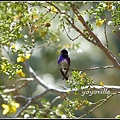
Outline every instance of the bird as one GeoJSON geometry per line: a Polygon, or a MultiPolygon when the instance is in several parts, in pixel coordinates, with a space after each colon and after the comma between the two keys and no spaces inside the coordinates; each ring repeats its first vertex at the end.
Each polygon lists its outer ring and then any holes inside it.
{"type": "Polygon", "coordinates": [[[63,77],[62,81],[63,80],[65,79],[68,80],[70,73],[69,69],[70,65],[70,61],[71,63],[70,58],[68,55],[68,51],[66,49],[62,49],[57,62],[61,73],[63,77]]]}

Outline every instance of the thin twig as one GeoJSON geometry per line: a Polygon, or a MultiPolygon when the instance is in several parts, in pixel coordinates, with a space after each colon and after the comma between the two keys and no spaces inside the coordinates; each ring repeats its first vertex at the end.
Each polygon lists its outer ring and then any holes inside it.
{"type": "Polygon", "coordinates": [[[102,99],[103,101],[99,104],[97,105],[86,113],[80,116],[79,118],[83,118],[85,116],[89,113],[90,113],[100,106],[113,96],[119,94],[120,94],[120,93],[116,92],[117,93],[114,93],[106,97],[106,99],[102,99]]]}
{"type": "Polygon", "coordinates": [[[14,117],[15,118],[17,118],[23,110],[24,110],[31,104],[31,100],[29,100],[26,104],[26,105],[21,108],[14,117]]]}
{"type": "Polygon", "coordinates": [[[32,99],[21,95],[17,95],[13,97],[15,98],[14,99],[18,98],[22,98],[28,101],[28,100],[32,99]]]}
{"type": "Polygon", "coordinates": [[[58,96],[54,98],[51,102],[51,104],[52,104],[59,99],[61,99],[61,96],[58,96]]]}
{"type": "Polygon", "coordinates": [[[50,22],[57,16],[58,12],[56,12],[56,14],[48,21],[50,22]]]}
{"type": "Polygon", "coordinates": [[[79,38],[81,35],[79,35],[73,39],[73,38],[70,37],[65,27],[64,20],[63,22],[63,27],[65,31],[65,32],[69,39],[73,41],[79,38]]]}
{"type": "MultiPolygon", "coordinates": [[[[14,62],[14,61],[9,52],[11,50],[6,50],[5,47],[2,47],[10,59],[8,59],[12,62],[14,62]]],[[[8,49],[9,49],[9,48],[8,47],[8,49]]]]}
{"type": "Polygon", "coordinates": [[[104,29],[104,35],[105,33],[106,42],[107,46],[106,44],[107,48],[108,48],[108,41],[106,28],[106,22],[105,20],[104,29]]]}
{"type": "Polygon", "coordinates": [[[34,81],[34,79],[33,78],[21,78],[15,82],[17,82],[11,85],[9,88],[6,88],[5,86],[3,92],[8,94],[9,93],[18,91],[19,89],[23,88],[25,86],[28,84],[28,82],[30,82],[30,81],[34,81]],[[18,86],[17,85],[20,81],[25,81],[23,84],[18,86]],[[15,87],[14,89],[13,87],[15,87]],[[17,86],[17,87],[16,87],[17,86]]]}
{"type": "Polygon", "coordinates": [[[17,91],[27,85],[28,82],[27,81],[25,82],[21,85],[20,85],[16,88],[8,89],[4,89],[3,92],[8,94],[9,93],[17,91]]]}
{"type": "MultiPolygon", "coordinates": [[[[23,111],[24,110],[31,104],[39,98],[41,98],[50,91],[48,90],[47,90],[42,93],[31,98],[28,98],[28,102],[20,109],[14,117],[16,118],[19,117],[19,116],[23,111]]],[[[21,97],[21,96],[20,95],[20,97],[21,97]]],[[[23,98],[24,98],[24,97],[23,96],[23,98]]]]}
{"type": "Polygon", "coordinates": [[[36,48],[40,48],[50,45],[52,43],[48,42],[50,43],[45,43],[41,45],[37,46],[36,47],[36,48]]]}
{"type": "Polygon", "coordinates": [[[90,68],[78,69],[80,70],[76,69],[70,69],[68,70],[75,71],[81,71],[92,70],[101,69],[114,68],[114,66],[101,66],[99,67],[90,68]]]}

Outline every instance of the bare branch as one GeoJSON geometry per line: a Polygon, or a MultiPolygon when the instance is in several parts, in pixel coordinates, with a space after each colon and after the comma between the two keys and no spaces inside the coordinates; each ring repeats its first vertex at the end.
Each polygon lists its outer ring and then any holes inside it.
{"type": "Polygon", "coordinates": [[[56,17],[58,13],[54,13],[56,14],[48,21],[50,22],[56,17]]]}
{"type": "Polygon", "coordinates": [[[73,38],[70,37],[65,27],[64,22],[63,20],[63,25],[65,32],[69,39],[73,41],[79,38],[79,36],[82,36],[80,35],[79,35],[73,39],[73,38]]]}
{"type": "Polygon", "coordinates": [[[108,41],[106,28],[106,22],[105,20],[104,28],[104,32],[106,40],[106,45],[108,49],[108,41]]]}
{"type": "Polygon", "coordinates": [[[40,48],[50,45],[52,43],[48,42],[50,43],[45,43],[39,46],[36,46],[36,48],[40,48]]]}
{"type": "Polygon", "coordinates": [[[50,87],[47,83],[46,85],[46,81],[45,83],[40,77],[38,77],[31,67],[30,68],[29,61],[27,59],[24,63],[27,69],[31,74],[34,79],[42,86],[46,89],[50,89],[50,87]]]}
{"type": "Polygon", "coordinates": [[[21,86],[20,84],[17,88],[8,89],[4,89],[3,92],[8,94],[9,93],[14,92],[22,88],[27,85],[28,82],[24,82],[21,86]]]}
{"type": "Polygon", "coordinates": [[[114,66],[99,66],[101,67],[88,68],[81,69],[77,70],[78,69],[70,69],[68,70],[77,71],[82,71],[91,70],[104,69],[110,68],[114,68],[114,66]]]}
{"type": "Polygon", "coordinates": [[[49,11],[48,11],[42,16],[38,18],[40,19],[38,19],[32,23],[32,26],[38,21],[49,13],[49,11]]]}
{"type": "Polygon", "coordinates": [[[29,100],[26,104],[26,105],[21,108],[15,116],[14,118],[17,118],[23,110],[24,110],[31,104],[31,100],[29,100]]]}
{"type": "MultiPolygon", "coordinates": [[[[6,50],[6,48],[4,47],[2,47],[4,51],[5,51],[9,58],[10,63],[11,62],[15,62],[14,61],[9,52],[11,50],[6,50]]],[[[8,47],[8,49],[9,49],[9,48],[8,47]]]]}
{"type": "MultiPolygon", "coordinates": [[[[31,104],[36,100],[39,98],[42,98],[45,94],[49,92],[49,90],[47,90],[42,93],[31,98],[28,98],[28,101],[25,105],[25,106],[20,109],[14,117],[16,118],[20,115],[23,110],[24,110],[31,104]]],[[[20,95],[20,97],[21,97],[21,96],[20,95]]],[[[24,98],[24,97],[23,96],[23,98],[24,98]]]]}
{"type": "Polygon", "coordinates": [[[77,27],[67,18],[65,19],[67,20],[70,25],[71,23],[71,25],[76,31],[80,33],[80,35],[81,35],[90,42],[94,44],[95,46],[99,46],[96,44],[99,44],[94,41],[90,39],[77,27]]]}
{"type": "Polygon", "coordinates": [[[28,101],[29,100],[31,99],[29,98],[21,95],[18,95],[14,96],[14,99],[18,98],[22,98],[28,101]]]}
{"type": "Polygon", "coordinates": [[[51,104],[52,104],[59,99],[61,99],[61,96],[58,96],[54,98],[51,102],[51,104]]]}
{"type": "Polygon", "coordinates": [[[20,78],[15,84],[11,84],[13,85],[9,87],[11,88],[9,88],[4,87],[6,88],[2,91],[7,94],[13,92],[15,92],[27,85],[28,83],[29,82],[35,80],[32,78],[20,78]],[[23,84],[16,87],[16,85],[21,81],[25,81],[23,84]],[[16,88],[13,88],[14,87],[16,88]]]}

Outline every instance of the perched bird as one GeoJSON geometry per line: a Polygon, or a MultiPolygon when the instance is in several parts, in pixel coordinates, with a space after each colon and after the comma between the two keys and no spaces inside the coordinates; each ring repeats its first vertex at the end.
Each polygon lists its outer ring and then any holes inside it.
{"type": "Polygon", "coordinates": [[[63,76],[63,80],[66,79],[67,81],[70,73],[69,71],[70,63],[70,59],[68,55],[68,51],[65,49],[63,49],[62,51],[61,49],[61,53],[58,59],[58,62],[57,62],[59,66],[62,76],[63,76]]]}

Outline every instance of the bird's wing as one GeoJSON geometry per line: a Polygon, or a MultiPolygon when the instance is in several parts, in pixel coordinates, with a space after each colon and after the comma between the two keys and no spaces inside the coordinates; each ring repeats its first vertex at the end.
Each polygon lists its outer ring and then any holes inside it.
{"type": "Polygon", "coordinates": [[[63,77],[65,78],[69,70],[70,64],[70,58],[68,56],[67,60],[68,58],[68,63],[69,65],[67,69],[66,70],[65,75],[63,72],[64,76],[63,77]]]}
{"type": "Polygon", "coordinates": [[[68,57],[68,63],[70,67],[70,57],[68,57]]]}

